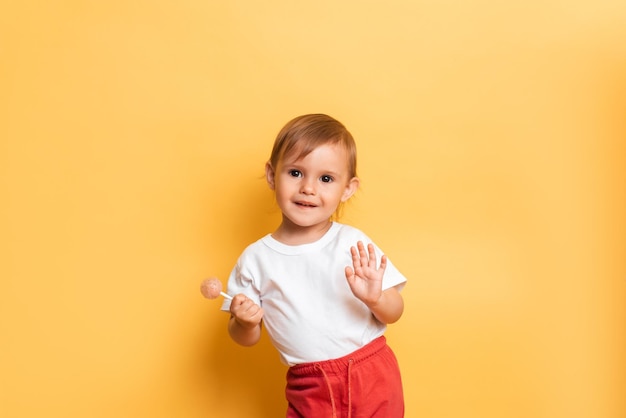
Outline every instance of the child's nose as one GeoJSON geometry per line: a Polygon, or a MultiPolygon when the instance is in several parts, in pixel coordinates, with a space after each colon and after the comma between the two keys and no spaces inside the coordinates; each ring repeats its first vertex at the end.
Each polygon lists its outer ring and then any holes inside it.
{"type": "Polygon", "coordinates": [[[301,193],[309,195],[315,194],[315,185],[314,180],[306,178],[302,180],[301,185],[301,193]]]}

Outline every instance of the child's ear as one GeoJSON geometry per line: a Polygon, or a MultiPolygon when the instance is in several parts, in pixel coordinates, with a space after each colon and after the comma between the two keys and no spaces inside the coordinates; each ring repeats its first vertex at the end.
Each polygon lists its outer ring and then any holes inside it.
{"type": "Polygon", "coordinates": [[[270,162],[267,162],[265,166],[266,179],[270,189],[275,191],[275,172],[270,162]]]}
{"type": "Polygon", "coordinates": [[[357,191],[360,184],[360,180],[356,177],[353,177],[347,184],[341,199],[342,202],[345,202],[357,191]]]}

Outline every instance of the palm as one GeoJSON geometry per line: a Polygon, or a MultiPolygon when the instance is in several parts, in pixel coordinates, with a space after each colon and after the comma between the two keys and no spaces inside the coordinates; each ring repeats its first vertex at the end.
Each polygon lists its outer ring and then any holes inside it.
{"type": "Polygon", "coordinates": [[[382,283],[387,261],[386,256],[382,256],[380,265],[378,268],[373,244],[368,244],[367,252],[364,245],[360,240],[357,244],[357,248],[351,246],[351,251],[353,266],[345,269],[346,278],[353,294],[359,299],[368,304],[376,303],[380,299],[382,292],[382,283]]]}

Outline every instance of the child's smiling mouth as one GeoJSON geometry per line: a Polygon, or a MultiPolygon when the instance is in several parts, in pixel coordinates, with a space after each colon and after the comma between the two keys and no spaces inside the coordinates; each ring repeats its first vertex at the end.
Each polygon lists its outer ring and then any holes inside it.
{"type": "Polygon", "coordinates": [[[298,206],[303,207],[309,207],[313,208],[318,206],[314,204],[309,202],[303,201],[297,201],[294,203],[298,206]]]}

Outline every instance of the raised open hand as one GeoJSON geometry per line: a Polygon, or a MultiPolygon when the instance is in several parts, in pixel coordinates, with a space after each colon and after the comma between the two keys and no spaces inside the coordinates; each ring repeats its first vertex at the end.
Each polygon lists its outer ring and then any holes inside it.
{"type": "Polygon", "coordinates": [[[381,297],[382,293],[382,282],[387,263],[387,259],[384,254],[381,258],[380,266],[378,268],[374,246],[370,243],[367,247],[367,252],[363,242],[359,241],[356,248],[351,246],[350,250],[352,257],[353,267],[347,266],[345,269],[346,278],[352,291],[355,296],[369,306],[377,303],[381,297]]]}

